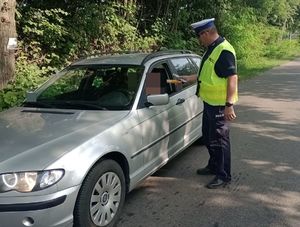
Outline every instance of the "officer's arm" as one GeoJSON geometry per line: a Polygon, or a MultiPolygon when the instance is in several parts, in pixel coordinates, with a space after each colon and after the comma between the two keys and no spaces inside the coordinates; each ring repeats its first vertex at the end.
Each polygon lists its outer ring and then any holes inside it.
{"type": "MultiPolygon", "coordinates": [[[[235,73],[234,75],[228,77],[227,84],[227,94],[226,103],[233,104],[235,94],[237,91],[237,87],[238,77],[235,73]]],[[[229,105],[231,106],[225,106],[225,108],[224,115],[225,119],[230,121],[235,119],[236,117],[236,116],[233,105],[229,105]]]]}
{"type": "Polygon", "coordinates": [[[228,77],[227,84],[227,95],[226,102],[231,103],[235,102],[234,101],[234,97],[236,93],[237,89],[238,80],[238,76],[235,74],[233,75],[228,77]]]}

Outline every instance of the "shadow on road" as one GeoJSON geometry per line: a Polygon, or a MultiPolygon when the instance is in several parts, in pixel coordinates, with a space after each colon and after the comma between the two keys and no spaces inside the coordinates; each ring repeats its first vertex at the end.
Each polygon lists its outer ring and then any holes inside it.
{"type": "Polygon", "coordinates": [[[204,185],[211,180],[213,176],[197,176],[195,172],[197,168],[206,165],[208,155],[206,150],[203,146],[193,145],[153,175],[147,179],[138,187],[128,195],[124,211],[118,226],[130,227],[135,226],[147,227],[158,226],[207,227],[255,226],[299,226],[300,220],[300,167],[299,162],[300,136],[300,59],[275,69],[259,77],[240,83],[240,100],[236,108],[238,118],[232,125],[231,135],[232,139],[232,170],[233,179],[232,183],[224,188],[213,190],[206,189],[204,185]]]}

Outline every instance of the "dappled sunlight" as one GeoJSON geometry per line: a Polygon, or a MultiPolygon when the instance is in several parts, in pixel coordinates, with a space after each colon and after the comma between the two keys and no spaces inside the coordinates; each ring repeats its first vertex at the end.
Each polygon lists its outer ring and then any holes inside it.
{"type": "Polygon", "coordinates": [[[237,127],[241,129],[256,133],[256,135],[259,135],[272,138],[278,140],[288,140],[298,142],[300,142],[300,137],[286,134],[285,130],[274,127],[267,127],[263,125],[255,124],[253,123],[252,125],[251,123],[247,124],[243,123],[244,124],[235,123],[235,127],[237,127]]]}
{"type": "MultiPolygon", "coordinates": [[[[298,59],[276,68],[275,68],[267,72],[262,76],[254,77],[249,83],[245,83],[246,86],[251,86],[251,90],[242,83],[240,85],[240,90],[239,88],[241,99],[248,96],[255,97],[260,97],[262,101],[264,99],[269,99],[273,101],[281,101],[290,102],[292,105],[294,101],[299,103],[300,94],[299,96],[299,89],[300,83],[298,78],[300,77],[299,64],[299,59],[298,59]]],[[[245,101],[252,102],[252,100],[243,99],[243,103],[245,101]]],[[[260,105],[264,105],[264,103],[260,103],[260,105]]],[[[295,102],[295,107],[297,106],[295,102]]],[[[277,106],[282,107],[283,106],[277,106]]]]}
{"type": "Polygon", "coordinates": [[[146,189],[147,191],[154,192],[160,192],[161,190],[161,186],[164,187],[168,187],[168,186],[173,184],[174,182],[179,180],[177,178],[169,177],[163,177],[151,176],[142,184],[137,188],[140,189],[146,189]]]}
{"type": "Polygon", "coordinates": [[[223,192],[219,193],[215,196],[212,196],[209,200],[209,205],[215,206],[219,206],[223,208],[221,209],[227,209],[237,207],[242,207],[244,202],[241,200],[236,200],[230,196],[229,197],[228,193],[221,193],[223,192]]]}
{"type": "Polygon", "coordinates": [[[279,192],[278,194],[274,195],[273,190],[271,189],[269,194],[254,193],[254,192],[249,194],[250,198],[262,202],[268,206],[268,208],[280,211],[283,215],[294,217],[292,216],[300,216],[299,201],[294,199],[300,197],[300,193],[299,192],[287,191],[279,192]]]}
{"type": "Polygon", "coordinates": [[[272,168],[272,171],[281,172],[286,172],[291,171],[295,174],[300,175],[300,171],[298,170],[294,170],[292,167],[284,165],[279,166],[281,165],[277,166],[276,166],[272,168]]]}
{"type": "MultiPolygon", "coordinates": [[[[135,219],[136,223],[142,223],[145,219],[152,223],[157,216],[157,211],[162,222],[169,220],[170,215],[175,214],[172,218],[172,223],[181,223],[183,219],[186,226],[186,221],[193,220],[194,215],[199,217],[199,225],[194,220],[190,226],[210,226],[211,225],[205,225],[200,221],[203,216],[210,216],[214,213],[219,215],[214,216],[213,220],[217,223],[226,223],[226,226],[239,226],[238,223],[242,223],[250,218],[257,220],[258,226],[272,226],[281,223],[283,227],[288,223],[293,227],[299,219],[299,200],[294,198],[300,198],[299,192],[295,188],[291,187],[292,182],[285,181],[284,174],[289,174],[291,178],[297,179],[300,175],[293,175],[293,172],[299,171],[294,168],[287,162],[273,162],[272,160],[256,159],[241,159],[241,166],[236,166],[233,170],[233,178],[231,184],[227,185],[226,187],[214,190],[209,190],[205,188],[205,184],[209,182],[213,176],[199,176],[194,173],[199,163],[189,168],[193,161],[204,162],[203,158],[207,155],[204,147],[196,146],[192,147],[165,166],[154,175],[149,177],[130,194],[128,200],[129,204],[125,207],[126,213],[122,217],[122,222],[125,223],[129,220],[128,214],[135,215],[135,219]],[[134,212],[133,203],[146,209],[140,210],[138,214],[134,212]],[[228,221],[227,217],[235,217],[232,222],[228,221]]],[[[253,223],[248,226],[255,226],[253,223]]]]}
{"type": "Polygon", "coordinates": [[[294,178],[299,177],[300,173],[300,169],[297,169],[290,165],[291,164],[283,163],[278,163],[273,161],[253,160],[247,159],[243,159],[240,161],[246,164],[251,168],[258,170],[262,173],[267,175],[276,176],[277,174],[277,178],[281,178],[279,174],[291,174],[290,177],[290,178],[294,178]]]}
{"type": "Polygon", "coordinates": [[[300,175],[300,170],[296,170],[292,169],[291,172],[294,174],[300,175]]]}
{"type": "Polygon", "coordinates": [[[259,167],[260,166],[272,165],[272,162],[267,161],[255,160],[241,160],[251,165],[259,167]]]}
{"type": "MultiPolygon", "coordinates": [[[[196,169],[206,165],[208,157],[206,148],[202,146],[192,146],[153,175],[145,180],[135,191],[129,199],[139,204],[146,209],[135,215],[134,222],[142,226],[146,219],[149,223],[165,223],[161,226],[244,226],[299,226],[300,220],[300,189],[299,185],[300,169],[299,165],[300,123],[300,100],[299,89],[300,85],[295,78],[300,77],[300,73],[295,71],[292,75],[285,75],[277,69],[275,73],[249,81],[240,87],[240,100],[235,106],[237,119],[231,123],[232,151],[232,182],[224,187],[214,190],[209,190],[204,186],[212,180],[214,176],[200,176],[196,174],[196,169]]],[[[137,210],[131,205],[126,206],[127,212],[137,210]]],[[[123,223],[129,223],[130,217],[123,215],[123,223]]]]}
{"type": "MultiPolygon", "coordinates": [[[[254,95],[250,96],[244,96],[240,98],[241,103],[242,101],[242,106],[245,108],[253,108],[257,111],[259,111],[271,114],[277,117],[275,118],[281,122],[289,122],[289,124],[293,123],[295,124],[299,124],[299,121],[298,114],[300,110],[300,100],[291,102],[291,100],[278,100],[267,98],[258,97],[257,95],[254,95]],[[286,111],[288,108],[288,112],[286,111]]],[[[266,121],[270,121],[270,119],[265,119],[266,121]]]]}
{"type": "Polygon", "coordinates": [[[5,122],[5,127],[8,129],[14,130],[17,132],[15,133],[20,133],[24,132],[27,134],[33,134],[37,132],[41,133],[45,126],[46,128],[45,114],[33,112],[22,112],[22,109],[10,109],[12,110],[4,111],[2,114],[0,120],[1,121],[5,122]]]}
{"type": "Polygon", "coordinates": [[[202,117],[203,107],[203,103],[196,97],[190,97],[190,99],[194,99],[193,102],[189,102],[188,104],[190,105],[189,107],[185,109],[187,117],[187,119],[191,119],[196,116],[193,114],[198,113],[202,113],[198,117],[201,121],[198,122],[201,124],[201,125],[195,125],[191,123],[191,122],[186,125],[184,140],[185,142],[184,146],[186,146],[191,140],[192,139],[190,135],[189,134],[196,129],[197,130],[196,133],[198,134],[202,134],[202,130],[201,129],[202,125],[202,117]],[[200,107],[200,109],[198,109],[199,107],[199,105],[194,102],[201,102],[200,107]],[[198,131],[197,129],[198,127],[198,131]],[[187,136],[188,135],[190,136],[187,136]]]}

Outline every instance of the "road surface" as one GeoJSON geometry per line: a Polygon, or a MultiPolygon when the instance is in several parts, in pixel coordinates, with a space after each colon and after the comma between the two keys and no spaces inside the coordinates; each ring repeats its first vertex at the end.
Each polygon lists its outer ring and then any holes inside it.
{"type": "Polygon", "coordinates": [[[258,77],[240,82],[239,89],[240,98],[238,103],[235,107],[238,117],[231,126],[232,152],[232,171],[233,179],[231,184],[223,188],[211,190],[204,187],[214,176],[196,176],[196,169],[206,165],[208,155],[205,146],[193,145],[152,176],[147,179],[127,196],[126,203],[118,227],[231,227],[239,226],[256,227],[300,227],[300,58],[290,62],[266,72],[258,77]]]}

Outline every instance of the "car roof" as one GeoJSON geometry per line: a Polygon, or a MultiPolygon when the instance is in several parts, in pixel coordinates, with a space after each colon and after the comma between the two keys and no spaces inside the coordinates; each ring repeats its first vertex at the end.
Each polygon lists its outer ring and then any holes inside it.
{"type": "Polygon", "coordinates": [[[179,56],[189,54],[196,56],[197,55],[192,52],[187,50],[169,50],[165,51],[160,51],[149,53],[122,53],[101,55],[92,55],[80,60],[72,64],[73,66],[82,65],[99,65],[97,64],[106,65],[142,65],[149,60],[157,57],[161,57],[166,56],[170,57],[169,55],[175,56],[179,56]]]}

